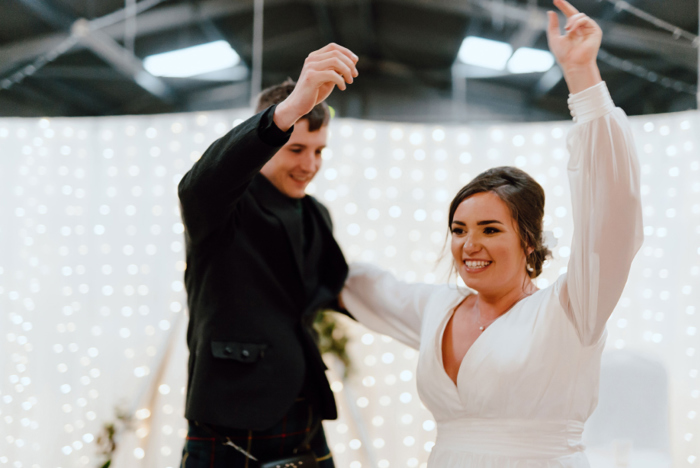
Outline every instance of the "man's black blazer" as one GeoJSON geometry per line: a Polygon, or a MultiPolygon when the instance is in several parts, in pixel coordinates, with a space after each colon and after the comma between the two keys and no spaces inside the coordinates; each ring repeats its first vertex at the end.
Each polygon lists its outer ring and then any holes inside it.
{"type": "Polygon", "coordinates": [[[190,353],[185,417],[190,420],[241,429],[262,430],[269,428],[284,416],[300,392],[306,375],[314,385],[324,419],[335,419],[337,415],[334,399],[324,372],[326,368],[314,340],[311,324],[317,311],[335,301],[345,281],[348,269],[340,248],[333,238],[330,216],[326,208],[309,195],[301,202],[319,222],[322,237],[313,242],[324,245],[318,273],[320,284],[310,296],[304,292],[301,233],[291,217],[295,212],[282,205],[290,202],[258,171],[289,138],[291,132],[282,132],[273,124],[273,106],[242,123],[211,145],[180,182],[178,190],[187,246],[187,266],[185,277],[190,317],[187,338],[190,353]]]}

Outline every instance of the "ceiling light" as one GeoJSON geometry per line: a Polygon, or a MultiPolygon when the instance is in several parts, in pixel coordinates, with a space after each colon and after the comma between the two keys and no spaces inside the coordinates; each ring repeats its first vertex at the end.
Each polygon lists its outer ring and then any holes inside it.
{"type": "Polygon", "coordinates": [[[512,53],[512,47],[507,43],[495,41],[473,36],[469,36],[463,40],[463,42],[458,53],[458,58],[463,62],[472,65],[498,70],[503,70],[508,60],[512,53]]]}
{"type": "Polygon", "coordinates": [[[550,52],[542,50],[522,47],[515,52],[508,62],[508,70],[512,73],[525,73],[546,72],[554,65],[555,61],[554,57],[550,52]]]}
{"type": "Polygon", "coordinates": [[[241,61],[240,57],[227,41],[221,40],[213,42],[146,57],[143,62],[144,68],[153,75],[167,77],[189,77],[233,67],[241,61]]]}

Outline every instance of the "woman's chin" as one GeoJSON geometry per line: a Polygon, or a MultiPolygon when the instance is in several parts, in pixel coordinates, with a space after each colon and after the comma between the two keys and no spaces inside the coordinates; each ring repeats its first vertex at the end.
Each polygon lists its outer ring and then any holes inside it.
{"type": "Polygon", "coordinates": [[[484,286],[483,281],[476,279],[471,275],[460,272],[460,276],[465,285],[470,289],[477,291],[484,286]]]}

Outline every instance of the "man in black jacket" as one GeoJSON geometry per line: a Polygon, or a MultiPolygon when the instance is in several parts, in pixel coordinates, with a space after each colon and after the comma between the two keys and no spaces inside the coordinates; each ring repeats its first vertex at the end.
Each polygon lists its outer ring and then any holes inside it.
{"type": "Polygon", "coordinates": [[[357,56],[341,46],[331,44],[308,55],[296,86],[292,81],[266,90],[261,96],[258,113],[212,144],[178,185],[187,246],[187,267],[185,278],[190,316],[187,338],[190,352],[185,416],[190,423],[181,468],[214,467],[256,467],[261,463],[311,450],[322,468],[334,466],[320,420],[337,418],[335,402],[325,375],[325,367],[316,344],[312,324],[319,309],[333,307],[347,275],[347,265],[333,236],[330,215],[324,206],[304,191],[321,166],[321,151],[326,146],[329,111],[324,101],[336,85],[342,90],[357,76],[357,56]]]}

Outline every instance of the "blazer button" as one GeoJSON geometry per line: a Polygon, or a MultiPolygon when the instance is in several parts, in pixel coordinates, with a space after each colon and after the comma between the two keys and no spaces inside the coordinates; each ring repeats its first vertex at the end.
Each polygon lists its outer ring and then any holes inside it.
{"type": "Polygon", "coordinates": [[[245,357],[249,357],[250,355],[250,353],[248,349],[243,349],[241,352],[242,356],[245,357]]]}
{"type": "Polygon", "coordinates": [[[233,351],[233,350],[230,346],[226,346],[224,349],[224,350],[227,354],[231,354],[233,351]]]}

